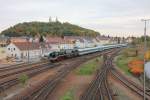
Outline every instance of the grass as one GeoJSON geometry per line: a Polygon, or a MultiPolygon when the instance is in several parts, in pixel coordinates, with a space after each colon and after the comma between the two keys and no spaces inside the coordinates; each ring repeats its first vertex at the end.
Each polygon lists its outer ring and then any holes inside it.
{"type": "Polygon", "coordinates": [[[18,77],[20,78],[18,78],[20,83],[23,85],[25,85],[27,82],[29,78],[26,74],[22,74],[22,75],[18,77]]]}
{"type": "Polygon", "coordinates": [[[90,75],[94,73],[95,71],[96,73],[96,71],[100,66],[100,65],[102,62],[102,56],[101,58],[97,57],[97,58],[90,60],[89,61],[85,63],[80,66],[79,67],[76,71],[77,74],[80,75],[90,75]]]}
{"type": "Polygon", "coordinates": [[[118,64],[116,65],[126,73],[124,74],[130,75],[132,74],[128,71],[128,62],[132,60],[134,58],[132,57],[126,57],[122,55],[119,55],[117,58],[116,64],[118,64]]]}
{"type": "Polygon", "coordinates": [[[74,91],[75,90],[71,89],[69,90],[62,96],[60,100],[74,100],[75,96],[74,95],[74,91]]]}
{"type": "Polygon", "coordinates": [[[0,56],[1,54],[0,58],[5,58],[6,54],[5,52],[5,48],[0,47],[0,56]]]}
{"type": "Polygon", "coordinates": [[[5,49],[1,47],[0,48],[0,53],[4,53],[5,49]]]}
{"type": "Polygon", "coordinates": [[[116,57],[116,63],[119,68],[125,72],[125,74],[130,75],[131,75],[131,74],[128,69],[128,64],[131,60],[136,59],[141,59],[144,57],[140,54],[137,56],[132,56],[134,55],[133,51],[134,53],[133,49],[129,48],[126,49],[121,52],[120,51],[120,55],[116,57]],[[128,56],[127,54],[128,51],[128,56]]]}

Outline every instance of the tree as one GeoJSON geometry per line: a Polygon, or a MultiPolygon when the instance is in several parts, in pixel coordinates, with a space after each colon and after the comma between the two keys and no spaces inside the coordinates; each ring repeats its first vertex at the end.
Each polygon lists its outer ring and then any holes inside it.
{"type": "Polygon", "coordinates": [[[44,38],[41,34],[40,37],[39,42],[41,47],[42,53],[42,55],[44,50],[42,49],[45,47],[44,42],[44,38]]]}
{"type": "Polygon", "coordinates": [[[39,43],[45,42],[44,41],[44,39],[42,35],[40,35],[39,43]]]}

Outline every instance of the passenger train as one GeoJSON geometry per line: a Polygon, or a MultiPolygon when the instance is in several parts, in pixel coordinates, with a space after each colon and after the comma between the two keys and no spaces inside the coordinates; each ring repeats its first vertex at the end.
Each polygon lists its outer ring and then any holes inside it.
{"type": "Polygon", "coordinates": [[[125,47],[128,45],[126,44],[113,44],[111,45],[99,46],[87,48],[78,48],[70,49],[62,50],[58,51],[60,52],[56,51],[49,53],[48,58],[51,62],[54,62],[69,58],[79,56],[88,54],[98,52],[105,50],[116,48],[125,47]]]}

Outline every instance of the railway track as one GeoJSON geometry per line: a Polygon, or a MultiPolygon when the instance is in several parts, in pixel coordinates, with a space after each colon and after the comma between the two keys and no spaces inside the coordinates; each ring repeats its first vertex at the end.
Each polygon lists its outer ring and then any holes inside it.
{"type": "Polygon", "coordinates": [[[28,64],[25,63],[21,64],[17,64],[15,67],[15,65],[2,68],[0,68],[0,93],[4,92],[7,89],[19,83],[19,79],[17,79],[21,76],[20,75],[24,74],[28,75],[29,79],[30,78],[42,72],[47,71],[47,70],[52,68],[56,66],[60,66],[62,62],[63,65],[64,62],[80,58],[78,57],[76,58],[72,58],[65,61],[61,61],[60,63],[49,63],[48,61],[44,61],[36,63],[28,64]]]}
{"type": "Polygon", "coordinates": [[[74,58],[68,62],[68,66],[67,64],[66,67],[60,69],[56,75],[48,80],[43,82],[43,83],[38,85],[35,89],[35,87],[33,88],[28,89],[30,90],[23,91],[23,92],[16,95],[11,98],[11,100],[50,100],[48,99],[50,95],[60,81],[67,75],[68,75],[68,73],[74,69],[82,63],[86,61],[94,58],[99,56],[103,53],[109,52],[107,51],[106,51],[98,54],[97,53],[84,56],[78,57],[76,58],[78,59],[74,59],[74,58]]]}
{"type": "Polygon", "coordinates": [[[53,65],[55,64],[48,65],[50,64],[46,61],[41,61],[43,62],[34,63],[30,64],[32,63],[28,64],[26,63],[21,64],[17,64],[16,66],[14,65],[6,67],[4,67],[0,68],[0,93],[1,93],[12,86],[13,86],[19,83],[19,78],[18,80],[19,76],[21,76],[23,74],[25,74],[29,76],[29,78],[30,78],[38,74],[39,73],[46,71],[46,70],[51,68],[57,65],[59,64],[57,64],[53,65]]]}
{"type": "MultiPolygon", "coordinates": [[[[44,63],[46,64],[41,64],[38,66],[37,64],[36,67],[29,66],[27,69],[29,70],[24,70],[23,70],[19,68],[21,70],[17,72],[15,71],[17,70],[13,71],[15,72],[11,71],[12,73],[2,74],[0,74],[5,76],[1,77],[0,82],[0,93],[4,91],[12,86],[13,86],[19,83],[19,79],[18,78],[23,74],[29,75],[27,76],[30,78],[40,73],[48,70],[49,69],[55,67],[53,66],[57,66],[61,64],[53,64],[49,65],[49,63],[44,63]]],[[[25,65],[24,67],[21,67],[24,69],[25,65]]]]}
{"type": "MultiPolygon", "coordinates": [[[[143,87],[134,82],[127,78],[121,73],[117,70],[115,68],[113,64],[113,62],[112,62],[114,57],[112,57],[110,61],[109,59],[109,63],[111,67],[109,71],[109,72],[113,78],[119,80],[123,85],[131,90],[135,93],[142,97],[143,99],[144,95],[144,92],[143,87]]],[[[147,100],[149,100],[150,98],[150,93],[146,92],[146,96],[147,100]]]]}
{"type": "MultiPolygon", "coordinates": [[[[114,69],[110,71],[112,76],[116,79],[120,81],[124,86],[128,88],[132,91],[139,95],[139,96],[144,97],[144,91],[142,87],[138,85],[134,82],[130,80],[129,80],[126,78],[120,73],[114,69]]],[[[150,93],[146,92],[146,96],[147,100],[149,100],[150,98],[150,93]]]]}
{"type": "Polygon", "coordinates": [[[118,51],[119,50],[114,50],[116,51],[113,51],[109,53],[105,54],[108,55],[109,55],[109,57],[107,56],[108,57],[104,62],[103,66],[99,71],[99,72],[96,76],[96,77],[91,83],[83,95],[82,94],[80,100],[108,100],[106,99],[111,100],[113,99],[112,94],[109,87],[107,80],[108,69],[109,71],[110,69],[110,64],[109,60],[112,60],[112,58],[118,51]]]}
{"type": "Polygon", "coordinates": [[[39,64],[43,62],[48,62],[46,61],[39,61],[41,62],[31,63],[23,63],[12,65],[7,66],[3,67],[0,67],[0,73],[3,72],[7,72],[7,71],[19,69],[23,67],[32,66],[32,65],[39,64]]]}

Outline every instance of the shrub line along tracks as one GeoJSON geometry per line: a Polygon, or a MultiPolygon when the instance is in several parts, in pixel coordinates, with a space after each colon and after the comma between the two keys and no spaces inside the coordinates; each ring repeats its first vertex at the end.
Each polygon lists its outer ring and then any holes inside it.
{"type": "Polygon", "coordinates": [[[64,67],[63,67],[57,71],[57,72],[54,76],[50,77],[50,79],[43,81],[44,82],[38,84],[37,86],[32,88],[31,86],[30,89],[20,92],[22,93],[17,94],[10,99],[13,100],[50,100],[48,99],[50,95],[59,82],[67,75],[68,75],[68,73],[74,69],[82,63],[86,61],[94,58],[99,56],[103,53],[109,52],[111,51],[104,51],[106,52],[96,53],[92,54],[83,56],[70,59],[70,63],[69,61],[68,64],[64,67]]]}

